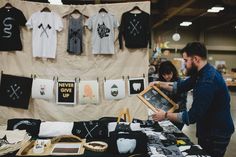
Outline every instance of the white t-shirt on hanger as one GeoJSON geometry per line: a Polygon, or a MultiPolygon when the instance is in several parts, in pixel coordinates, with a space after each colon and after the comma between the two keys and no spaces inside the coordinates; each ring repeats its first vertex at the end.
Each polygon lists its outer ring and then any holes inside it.
{"type": "Polygon", "coordinates": [[[56,31],[60,31],[63,29],[63,25],[62,20],[60,16],[54,12],[42,12],[38,11],[38,12],[33,13],[27,22],[26,25],[29,29],[33,29],[32,39],[33,45],[32,44],[33,53],[33,57],[56,58],[57,35],[56,31]]]}
{"type": "Polygon", "coordinates": [[[116,18],[112,14],[108,13],[101,12],[91,17],[86,21],[85,25],[88,26],[88,29],[92,30],[92,53],[95,54],[114,54],[114,28],[117,28],[119,25],[119,23],[116,18]]]}

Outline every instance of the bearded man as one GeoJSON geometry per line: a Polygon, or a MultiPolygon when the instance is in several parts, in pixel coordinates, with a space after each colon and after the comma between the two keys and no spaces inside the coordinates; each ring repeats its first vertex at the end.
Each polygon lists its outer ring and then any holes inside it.
{"type": "Polygon", "coordinates": [[[228,145],[230,141],[231,136],[234,131],[234,124],[231,116],[230,107],[230,96],[225,82],[221,74],[211,65],[207,61],[207,50],[204,44],[197,42],[191,42],[186,45],[181,51],[183,58],[185,62],[185,66],[188,78],[182,81],[178,82],[154,82],[150,85],[155,85],[163,89],[177,93],[186,92],[193,89],[193,101],[190,110],[177,113],[169,113],[162,111],[164,110],[157,109],[155,114],[152,115],[153,120],[157,121],[161,121],[165,119],[169,119],[170,121],[174,121],[186,124],[187,125],[196,123],[196,135],[198,139],[198,143],[206,152],[208,154],[213,157],[223,157],[226,151],[228,145]]]}

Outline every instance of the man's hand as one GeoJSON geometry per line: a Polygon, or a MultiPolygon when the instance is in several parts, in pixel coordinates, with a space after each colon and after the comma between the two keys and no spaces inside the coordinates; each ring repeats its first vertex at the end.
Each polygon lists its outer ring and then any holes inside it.
{"type": "Polygon", "coordinates": [[[160,81],[155,81],[153,82],[152,82],[148,85],[152,86],[155,86],[159,88],[160,88],[160,81]]]}
{"type": "Polygon", "coordinates": [[[156,112],[152,115],[152,119],[155,121],[160,121],[165,120],[165,114],[166,112],[160,109],[156,109],[156,112]]]}

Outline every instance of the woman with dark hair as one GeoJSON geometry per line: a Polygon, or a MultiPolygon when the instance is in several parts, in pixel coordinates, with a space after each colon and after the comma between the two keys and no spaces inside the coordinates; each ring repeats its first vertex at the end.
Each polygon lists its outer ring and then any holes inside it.
{"type": "MultiPolygon", "coordinates": [[[[178,72],[176,68],[172,63],[171,61],[165,61],[160,64],[158,72],[159,72],[159,81],[166,82],[173,82],[177,81],[177,82],[181,81],[181,79],[178,74],[178,72]]],[[[185,110],[186,110],[187,94],[187,92],[179,94],[181,93],[174,94],[173,92],[165,91],[167,90],[162,90],[165,94],[177,104],[178,104],[179,108],[176,110],[175,111],[176,113],[181,112],[185,110]]],[[[181,131],[184,125],[183,123],[173,122],[172,123],[176,126],[177,126],[181,131]]]]}

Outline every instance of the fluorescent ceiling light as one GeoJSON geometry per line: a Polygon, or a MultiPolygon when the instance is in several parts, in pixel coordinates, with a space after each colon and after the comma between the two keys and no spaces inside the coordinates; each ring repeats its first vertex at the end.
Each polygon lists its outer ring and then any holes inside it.
{"type": "Polygon", "coordinates": [[[180,26],[190,26],[192,23],[193,22],[185,21],[181,23],[180,22],[180,26]]]}
{"type": "Polygon", "coordinates": [[[212,13],[217,13],[221,10],[218,10],[208,9],[207,12],[212,13]]]}
{"type": "Polygon", "coordinates": [[[223,8],[225,7],[212,7],[212,8],[207,10],[207,12],[213,13],[217,13],[225,9],[223,8]]]}
{"type": "Polygon", "coordinates": [[[62,5],[63,4],[61,0],[47,0],[51,3],[50,4],[62,5]]]}
{"type": "Polygon", "coordinates": [[[219,10],[220,11],[224,10],[224,7],[212,7],[211,9],[215,10],[219,10]]]}

